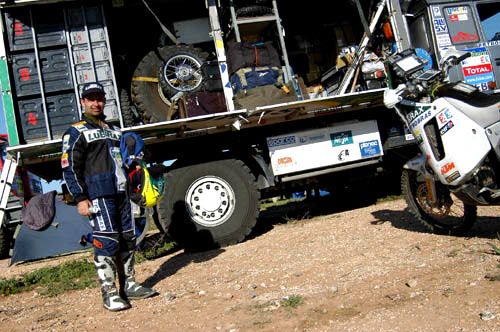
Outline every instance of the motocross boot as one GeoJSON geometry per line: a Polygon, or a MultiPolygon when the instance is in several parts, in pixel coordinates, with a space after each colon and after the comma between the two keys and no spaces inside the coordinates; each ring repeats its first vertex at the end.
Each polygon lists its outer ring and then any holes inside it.
{"type": "Polygon", "coordinates": [[[115,285],[116,271],[116,261],[112,257],[96,255],[94,257],[94,264],[95,264],[99,280],[101,284],[101,289],[103,301],[103,305],[107,310],[114,311],[119,311],[124,310],[130,308],[130,304],[128,302],[121,298],[115,285]]]}
{"type": "Polygon", "coordinates": [[[136,282],[134,277],[135,273],[134,265],[135,261],[134,256],[134,251],[126,251],[120,253],[120,258],[123,269],[119,269],[121,282],[122,286],[122,291],[125,297],[129,299],[143,299],[155,296],[159,294],[156,290],[142,285],[136,282]]]}

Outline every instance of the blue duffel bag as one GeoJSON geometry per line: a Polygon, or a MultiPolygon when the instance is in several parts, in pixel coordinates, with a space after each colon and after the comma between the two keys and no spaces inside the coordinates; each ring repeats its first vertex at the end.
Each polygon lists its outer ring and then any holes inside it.
{"type": "Polygon", "coordinates": [[[232,86],[235,93],[237,93],[242,90],[248,90],[259,86],[272,85],[276,84],[283,85],[283,77],[282,70],[278,67],[262,66],[264,67],[259,67],[241,68],[231,75],[230,81],[232,86]]]}

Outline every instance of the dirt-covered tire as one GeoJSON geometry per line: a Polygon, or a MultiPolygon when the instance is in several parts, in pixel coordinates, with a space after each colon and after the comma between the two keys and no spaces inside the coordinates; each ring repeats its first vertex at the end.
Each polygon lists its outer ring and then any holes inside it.
{"type": "Polygon", "coordinates": [[[438,199],[438,206],[431,206],[427,198],[427,189],[424,178],[415,171],[405,169],[402,173],[401,178],[401,190],[410,211],[417,219],[420,222],[432,232],[440,234],[462,234],[469,230],[473,226],[477,219],[477,207],[465,204],[456,197],[444,186],[436,182],[436,188],[438,199]]]}
{"type": "Polygon", "coordinates": [[[169,45],[150,52],[140,61],[134,73],[131,84],[131,97],[141,116],[142,121],[146,123],[153,123],[168,120],[169,100],[177,91],[166,87],[162,87],[161,80],[164,64],[176,56],[190,56],[195,57],[200,60],[202,65],[207,57],[207,53],[203,52],[199,49],[184,45],[169,45]]]}
{"type": "Polygon", "coordinates": [[[0,259],[3,259],[9,257],[9,253],[13,238],[13,234],[12,230],[2,226],[1,228],[0,226],[0,259]]]}
{"type": "Polygon", "coordinates": [[[271,15],[273,12],[272,8],[264,6],[256,5],[252,5],[254,6],[249,6],[238,8],[236,11],[236,15],[239,17],[253,17],[258,16],[271,15]]]}
{"type": "Polygon", "coordinates": [[[123,122],[125,127],[130,127],[140,123],[141,122],[134,105],[132,104],[129,93],[125,88],[120,91],[120,100],[121,110],[123,122]]]}
{"type": "Polygon", "coordinates": [[[255,225],[259,209],[260,194],[257,188],[256,179],[242,161],[234,159],[226,159],[177,168],[166,174],[166,191],[159,205],[160,221],[170,237],[185,247],[196,249],[204,249],[229,245],[243,241],[255,225]]]}
{"type": "Polygon", "coordinates": [[[166,97],[161,95],[161,88],[157,77],[158,71],[162,65],[163,62],[160,50],[151,51],[144,57],[136,68],[131,84],[131,99],[136,106],[141,116],[142,122],[149,123],[163,121],[167,120],[167,114],[169,106],[165,99],[166,97]]]}
{"type": "Polygon", "coordinates": [[[175,45],[162,48],[163,65],[158,73],[163,91],[167,96],[171,97],[180,92],[190,93],[200,90],[203,86],[204,79],[203,74],[202,67],[206,62],[208,54],[200,49],[185,45],[175,45]]]}

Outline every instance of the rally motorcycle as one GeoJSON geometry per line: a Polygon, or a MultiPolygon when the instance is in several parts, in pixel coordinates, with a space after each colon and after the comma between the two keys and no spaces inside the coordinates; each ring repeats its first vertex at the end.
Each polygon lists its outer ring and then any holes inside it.
{"type": "Polygon", "coordinates": [[[384,104],[389,108],[394,109],[416,140],[421,153],[406,163],[403,168],[401,180],[402,192],[412,214],[431,231],[450,234],[463,232],[470,229],[477,218],[477,205],[500,205],[500,96],[482,93],[474,86],[461,82],[451,83],[448,79],[449,70],[468,57],[470,53],[450,49],[441,60],[441,70],[425,69],[426,64],[410,49],[391,56],[385,64],[391,89],[384,91],[384,104]]]}

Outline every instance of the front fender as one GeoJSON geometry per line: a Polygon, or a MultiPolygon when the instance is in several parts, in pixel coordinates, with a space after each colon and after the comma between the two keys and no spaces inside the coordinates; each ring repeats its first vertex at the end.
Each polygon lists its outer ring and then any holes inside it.
{"type": "Polygon", "coordinates": [[[427,174],[428,173],[425,167],[426,159],[424,155],[419,155],[415,157],[406,162],[403,166],[404,169],[412,170],[423,174],[427,174]]]}

